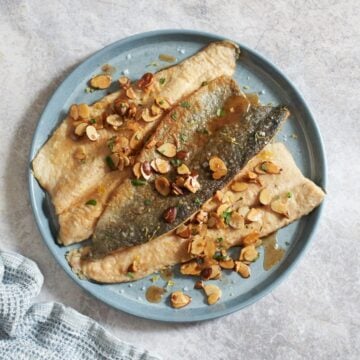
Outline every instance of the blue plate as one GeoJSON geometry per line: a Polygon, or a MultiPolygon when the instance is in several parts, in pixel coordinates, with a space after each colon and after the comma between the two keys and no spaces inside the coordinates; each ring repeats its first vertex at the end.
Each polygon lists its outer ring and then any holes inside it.
{"type": "MultiPolygon", "coordinates": [[[[269,271],[264,271],[262,265],[263,254],[261,249],[261,260],[252,265],[252,276],[246,281],[235,273],[225,275],[221,281],[217,281],[224,292],[220,302],[212,306],[206,305],[203,293],[193,289],[194,280],[176,275],[173,290],[185,288],[194,300],[185,309],[175,310],[169,306],[166,297],[160,304],[151,304],[145,300],[145,289],[152,284],[150,277],[128,284],[102,285],[78,279],[67,263],[64,256],[69,249],[77,247],[64,248],[57,245],[52,230],[53,220],[48,209],[46,195],[33,176],[30,163],[29,168],[29,182],[31,201],[37,224],[44,240],[53,255],[69,276],[92,295],[115,308],[140,317],[170,322],[189,322],[211,319],[234,312],[256,301],[268,293],[288,275],[305,251],[314,233],[322,211],[322,205],[309,215],[279,231],[279,244],[287,250],[282,261],[269,271]]],[[[30,160],[32,160],[38,151],[61,121],[72,103],[91,103],[105,95],[101,90],[88,94],[84,92],[88,79],[101,71],[101,66],[106,63],[114,66],[117,70],[116,76],[128,71],[131,78],[136,79],[150,69],[155,72],[158,68],[154,63],[164,66],[168,65],[157,60],[160,53],[173,54],[179,61],[193,54],[212,41],[224,40],[219,36],[201,32],[181,30],[166,30],[139,34],[110,45],[91,56],[73,71],[54,93],[43,112],[36,129],[31,147],[30,160]]],[[[259,54],[243,45],[239,44],[242,51],[234,77],[249,92],[259,92],[262,103],[286,104],[292,113],[278,137],[278,141],[283,141],[291,152],[302,172],[320,186],[325,189],[326,175],[326,166],[323,146],[318,128],[302,96],[281,71],[259,54]]],[[[166,282],[160,279],[155,284],[161,286],[166,282]]]]}

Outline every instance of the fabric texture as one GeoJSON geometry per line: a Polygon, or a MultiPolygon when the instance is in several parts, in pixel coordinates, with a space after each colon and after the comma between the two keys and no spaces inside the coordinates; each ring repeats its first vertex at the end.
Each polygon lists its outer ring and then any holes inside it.
{"type": "Polygon", "coordinates": [[[111,335],[102,327],[93,320],[79,313],[73,309],[58,303],[32,303],[32,298],[39,294],[44,279],[37,265],[29,259],[14,253],[0,251],[0,359],[15,360],[29,359],[34,360],[40,359],[55,360],[119,359],[126,360],[154,360],[159,359],[146,351],[142,351],[133,346],[123,342],[111,335]]]}

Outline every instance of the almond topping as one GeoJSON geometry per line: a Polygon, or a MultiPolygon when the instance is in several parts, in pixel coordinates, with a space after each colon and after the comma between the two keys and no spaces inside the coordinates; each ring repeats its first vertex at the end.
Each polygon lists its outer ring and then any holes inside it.
{"type": "Polygon", "coordinates": [[[247,177],[249,180],[253,180],[257,179],[258,175],[254,172],[252,171],[248,171],[247,176],[247,177]]]}
{"type": "Polygon", "coordinates": [[[262,205],[267,205],[271,203],[272,197],[271,193],[270,192],[267,188],[265,188],[261,190],[259,196],[259,200],[262,205]]]}
{"type": "Polygon", "coordinates": [[[243,216],[237,212],[233,212],[230,218],[229,223],[230,227],[234,228],[235,229],[240,229],[244,228],[245,223],[244,219],[245,220],[243,216]]]}
{"type": "Polygon", "coordinates": [[[78,119],[79,115],[78,108],[76,104],[72,104],[74,105],[71,105],[69,112],[70,117],[74,120],[76,121],[78,119]]]}
{"type": "Polygon", "coordinates": [[[262,219],[263,215],[263,211],[259,209],[253,208],[252,207],[246,216],[246,218],[248,221],[255,222],[260,222],[262,219]]]}
{"type": "Polygon", "coordinates": [[[174,308],[180,308],[184,307],[190,303],[192,299],[191,298],[191,297],[187,295],[180,291],[176,291],[172,293],[170,297],[171,306],[174,308]]]}
{"type": "Polygon", "coordinates": [[[111,76],[107,75],[97,75],[90,80],[90,86],[96,89],[104,89],[108,88],[111,84],[112,80],[111,76]]]}
{"type": "Polygon", "coordinates": [[[154,80],[154,75],[151,73],[145,73],[139,80],[137,83],[138,88],[144,90],[152,85],[152,84],[154,80]]]}
{"type": "Polygon", "coordinates": [[[152,173],[150,163],[147,161],[145,161],[145,162],[141,164],[140,170],[141,174],[145,180],[147,180],[151,177],[152,173]]]}
{"type": "Polygon", "coordinates": [[[200,275],[201,271],[200,267],[196,260],[192,260],[192,261],[185,263],[180,266],[180,273],[184,275],[196,275],[194,276],[200,275]]]}
{"type": "Polygon", "coordinates": [[[169,103],[165,98],[161,97],[157,97],[155,100],[156,103],[161,109],[166,110],[170,108],[171,107],[169,103]]]}
{"type": "Polygon", "coordinates": [[[159,158],[154,160],[151,163],[151,167],[157,172],[161,174],[165,174],[169,172],[171,168],[169,161],[162,159],[159,158]]]}
{"type": "Polygon", "coordinates": [[[143,111],[141,116],[142,118],[145,122],[153,122],[161,117],[161,113],[159,113],[153,116],[151,116],[148,108],[145,108],[143,111]]]}
{"type": "Polygon", "coordinates": [[[195,285],[194,283],[194,288],[197,289],[203,289],[204,285],[203,281],[199,280],[200,281],[196,281],[195,285]]]}
{"type": "Polygon", "coordinates": [[[250,267],[242,262],[240,261],[235,261],[235,271],[239,273],[243,278],[248,278],[250,275],[250,267]]]}
{"type": "Polygon", "coordinates": [[[248,184],[244,182],[234,182],[231,186],[231,190],[235,192],[242,192],[248,189],[248,184]]]}
{"type": "Polygon", "coordinates": [[[211,305],[216,304],[214,303],[218,302],[221,297],[222,293],[220,289],[220,288],[215,285],[205,285],[203,288],[208,298],[208,304],[211,305]]]}
{"type": "Polygon", "coordinates": [[[196,214],[196,218],[195,216],[197,222],[202,223],[207,223],[208,219],[208,213],[202,210],[201,210],[196,214]]]}
{"type": "Polygon", "coordinates": [[[158,147],[157,150],[159,153],[169,158],[171,158],[175,156],[176,154],[176,147],[174,144],[168,143],[164,143],[164,144],[158,147]]]}
{"type": "Polygon", "coordinates": [[[288,203],[283,200],[279,198],[271,202],[271,209],[275,212],[284,216],[289,217],[288,203]]]}
{"type": "Polygon", "coordinates": [[[135,163],[132,169],[133,171],[134,176],[138,179],[140,178],[141,174],[141,164],[142,163],[139,162],[135,163]]]}
{"type": "Polygon", "coordinates": [[[88,138],[92,141],[96,141],[98,140],[100,136],[97,131],[95,127],[91,125],[88,125],[86,129],[86,134],[88,138]]]}
{"type": "Polygon", "coordinates": [[[280,173],[282,169],[277,165],[275,163],[268,161],[264,161],[260,166],[261,170],[262,170],[269,174],[278,174],[280,173]]]}
{"type": "Polygon", "coordinates": [[[77,125],[74,131],[74,132],[77,136],[81,136],[85,134],[86,130],[86,129],[88,126],[88,124],[86,123],[79,123],[81,124],[77,125]]]}
{"type": "Polygon", "coordinates": [[[187,156],[188,156],[188,152],[183,150],[181,150],[176,153],[176,158],[180,160],[186,160],[187,156]]]}
{"type": "Polygon", "coordinates": [[[129,78],[128,78],[125,76],[121,76],[119,79],[119,83],[121,87],[125,90],[127,90],[130,86],[130,82],[129,78]]]}
{"type": "Polygon", "coordinates": [[[213,172],[212,177],[214,180],[218,180],[225,176],[226,176],[227,172],[227,170],[223,169],[225,170],[219,170],[215,172],[213,172]]]}
{"type": "Polygon", "coordinates": [[[225,260],[221,260],[219,263],[220,267],[224,269],[230,270],[233,269],[235,265],[234,260],[230,258],[230,259],[225,260]]]}
{"type": "Polygon", "coordinates": [[[258,233],[260,232],[255,231],[245,236],[242,240],[241,244],[244,246],[255,245],[259,239],[260,234],[258,233]]]}
{"type": "Polygon", "coordinates": [[[161,109],[159,107],[154,104],[151,107],[151,113],[153,116],[157,115],[161,113],[161,109]]]}
{"type": "Polygon", "coordinates": [[[79,117],[83,119],[88,119],[90,115],[90,109],[88,105],[83,103],[77,106],[78,112],[79,117]]]}
{"type": "Polygon", "coordinates": [[[187,175],[191,173],[188,167],[186,166],[188,165],[183,164],[181,165],[177,168],[177,173],[180,175],[187,175]]]}
{"type": "Polygon", "coordinates": [[[163,196],[167,196],[170,194],[171,186],[170,188],[170,183],[167,178],[163,177],[164,176],[160,176],[155,179],[155,187],[158,192],[163,196]]]}
{"type": "Polygon", "coordinates": [[[211,171],[216,172],[219,170],[227,170],[226,164],[220,158],[216,156],[215,156],[211,158],[209,162],[209,166],[211,171]]]}
{"type": "Polygon", "coordinates": [[[190,192],[195,193],[201,188],[201,186],[197,179],[198,179],[198,175],[194,176],[188,176],[188,177],[185,181],[183,186],[189,190],[190,192]]]}
{"type": "Polygon", "coordinates": [[[106,122],[110,125],[114,127],[118,127],[122,125],[123,123],[122,119],[121,118],[118,114],[113,114],[106,117],[106,122]]]}
{"type": "Polygon", "coordinates": [[[172,223],[176,220],[177,212],[177,208],[175,207],[169,207],[164,213],[164,220],[168,223],[172,223]]]}
{"type": "Polygon", "coordinates": [[[136,149],[140,146],[142,139],[142,132],[140,131],[136,131],[132,136],[129,143],[131,149],[136,149]]]}
{"type": "Polygon", "coordinates": [[[206,242],[205,238],[199,235],[195,235],[191,243],[190,244],[190,254],[194,256],[198,256],[202,254],[203,253],[205,248],[206,242]]]}
{"type": "Polygon", "coordinates": [[[191,230],[190,225],[187,226],[183,224],[181,224],[176,230],[176,235],[177,235],[182,238],[189,238],[191,235],[191,230]]]}
{"type": "Polygon", "coordinates": [[[126,90],[126,96],[130,99],[136,99],[136,94],[134,90],[130,87],[126,90]]]}
{"type": "Polygon", "coordinates": [[[239,260],[242,261],[247,261],[251,262],[255,261],[258,257],[259,254],[254,245],[249,245],[241,249],[239,260]]]}

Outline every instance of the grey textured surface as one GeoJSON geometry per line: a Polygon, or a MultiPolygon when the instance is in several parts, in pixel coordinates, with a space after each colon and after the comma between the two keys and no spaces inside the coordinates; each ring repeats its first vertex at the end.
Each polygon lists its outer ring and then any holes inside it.
{"type": "Polygon", "coordinates": [[[204,1],[186,0],[169,4],[165,1],[66,1],[57,2],[0,0],[0,73],[2,84],[0,91],[1,135],[0,158],[0,216],[1,248],[14,250],[37,261],[45,277],[45,285],[39,299],[60,301],[95,319],[121,339],[151,350],[167,359],[357,359],[360,355],[360,271],[356,245],[360,238],[359,134],[360,92],[360,8],[356,0],[290,1],[204,1]],[[293,273],[271,294],[247,309],[218,320],[190,325],[170,325],[143,320],[116,311],[90,297],[71,281],[56,263],[43,243],[34,223],[28,199],[26,176],[28,162],[27,158],[33,131],[42,109],[57,86],[75,66],[94,51],[114,41],[132,34],[160,28],[192,28],[217,33],[244,43],[265,55],[285,72],[303,93],[319,124],[326,145],[329,170],[328,194],[324,216],[313,243],[304,259],[293,273]]]}

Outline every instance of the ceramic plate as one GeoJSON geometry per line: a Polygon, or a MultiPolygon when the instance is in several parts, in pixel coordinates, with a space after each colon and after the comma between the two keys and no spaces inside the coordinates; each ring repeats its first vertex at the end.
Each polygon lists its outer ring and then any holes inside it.
{"type": "MultiPolygon", "coordinates": [[[[78,279],[72,272],[64,257],[66,252],[78,245],[66,248],[57,246],[53,230],[54,220],[51,215],[46,195],[33,176],[30,162],[29,179],[31,201],[37,224],[44,240],[52,254],[67,273],[75,282],[95,297],[119,310],[145,318],[171,322],[190,322],[210,319],[225,315],[240,309],[256,301],[269,292],[292,270],[307,247],[313,235],[321,214],[322,205],[309,215],[279,231],[279,245],[287,250],[283,260],[269,271],[263,270],[263,249],[261,249],[261,257],[252,267],[252,276],[245,281],[237,273],[225,274],[222,280],[213,282],[219,284],[223,291],[222,300],[212,306],[208,306],[202,291],[193,290],[194,280],[175,274],[173,289],[185,289],[193,299],[190,305],[180,310],[175,310],[170,307],[165,297],[160,304],[152,304],[145,300],[145,289],[152,284],[150,277],[128,284],[102,285],[78,279]]],[[[70,105],[83,102],[92,103],[105,95],[105,91],[97,91],[89,94],[84,91],[90,78],[100,72],[103,64],[110,64],[116,68],[115,78],[127,71],[132,79],[136,79],[149,70],[156,71],[158,67],[149,64],[156,62],[162,67],[168,64],[158,61],[158,55],[162,53],[174,55],[179,61],[193,54],[212,41],[223,40],[219,36],[200,32],[180,30],[165,30],[139,34],[112,44],[94,54],[75,69],[58,88],[49,101],[39,121],[34,136],[30,156],[31,160],[65,116],[70,105]]],[[[284,142],[292,154],[303,173],[321,187],[325,189],[326,173],[324,151],[318,128],[303,98],[296,89],[281,71],[259,54],[240,43],[241,52],[234,77],[247,92],[258,92],[262,103],[286,104],[292,113],[277,139],[284,142]]],[[[161,279],[155,282],[157,286],[165,286],[165,281],[161,279]]]]}

